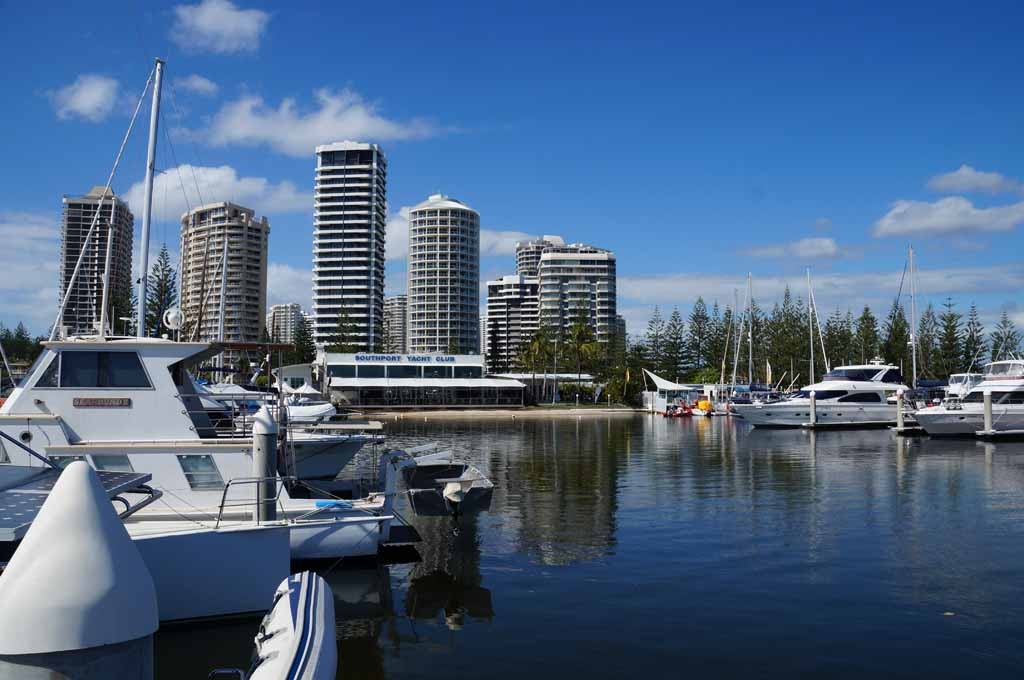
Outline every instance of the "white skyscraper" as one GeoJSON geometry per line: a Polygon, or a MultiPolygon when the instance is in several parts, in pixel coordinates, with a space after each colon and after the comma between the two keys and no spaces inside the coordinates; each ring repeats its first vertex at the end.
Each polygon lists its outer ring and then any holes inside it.
{"type": "Polygon", "coordinates": [[[537,277],[541,254],[549,247],[565,245],[564,240],[558,236],[545,235],[537,239],[516,242],[516,273],[523,276],[537,277]]]}
{"type": "MultiPolygon", "coordinates": [[[[256,218],[254,210],[223,201],[196,207],[181,217],[181,308],[184,313],[187,330],[198,324],[197,340],[214,341],[220,337],[222,285],[224,301],[224,341],[258,342],[266,322],[267,259],[270,228],[266,217],[256,218]],[[222,267],[225,240],[227,245],[226,269],[222,267]]],[[[239,357],[236,352],[226,352],[225,357],[230,363],[239,357]]]]}
{"type": "Polygon", "coordinates": [[[405,353],[407,349],[407,295],[401,294],[385,298],[384,309],[384,322],[385,344],[384,350],[389,353],[405,353]]]}
{"type": "Polygon", "coordinates": [[[616,260],[613,252],[584,244],[578,243],[566,245],[550,245],[543,250],[538,267],[540,323],[556,332],[560,329],[566,330],[582,316],[592,324],[598,342],[610,342],[615,336],[617,327],[616,320],[616,260]]]}
{"type": "Polygon", "coordinates": [[[128,314],[132,271],[133,216],[125,202],[109,193],[104,194],[105,187],[97,186],[84,196],[64,196],[61,233],[60,300],[63,300],[90,227],[102,198],[103,203],[96,227],[90,240],[65,311],[60,323],[71,334],[96,333],[99,323],[108,236],[113,235],[111,258],[110,293],[108,297],[108,314],[113,307],[115,312],[109,316],[108,330],[112,330],[119,314],[128,314]],[[112,233],[108,226],[112,220],[114,228],[112,233]]]}
{"type": "Polygon", "coordinates": [[[479,241],[480,219],[477,212],[463,203],[440,194],[435,194],[413,208],[409,215],[408,294],[408,352],[448,352],[471,354],[479,352],[479,241]]]}
{"type": "Polygon", "coordinates": [[[336,342],[341,320],[347,330],[346,344],[361,350],[372,350],[383,346],[385,231],[387,211],[386,192],[387,165],[384,154],[377,145],[346,141],[316,147],[316,165],[313,262],[313,315],[315,319],[314,339],[319,344],[336,342]]]}
{"type": "Polygon", "coordinates": [[[512,371],[519,367],[518,356],[523,344],[535,333],[538,327],[538,278],[513,274],[487,282],[486,351],[488,370],[499,373],[512,371]]]}
{"type": "Polygon", "coordinates": [[[271,338],[278,342],[285,343],[294,343],[298,327],[304,317],[301,307],[298,303],[272,305],[266,318],[266,325],[267,331],[271,338]]]}

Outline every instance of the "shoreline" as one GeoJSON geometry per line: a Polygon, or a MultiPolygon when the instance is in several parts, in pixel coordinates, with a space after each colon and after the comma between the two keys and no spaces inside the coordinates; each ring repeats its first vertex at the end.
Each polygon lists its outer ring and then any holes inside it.
{"type": "Polygon", "coordinates": [[[432,418],[445,419],[472,418],[526,418],[551,417],[618,416],[648,413],[644,410],[627,407],[595,408],[563,408],[527,407],[519,409],[496,408],[492,409],[425,409],[361,411],[367,418],[374,419],[381,418],[399,420],[409,417],[428,419],[432,418]]]}

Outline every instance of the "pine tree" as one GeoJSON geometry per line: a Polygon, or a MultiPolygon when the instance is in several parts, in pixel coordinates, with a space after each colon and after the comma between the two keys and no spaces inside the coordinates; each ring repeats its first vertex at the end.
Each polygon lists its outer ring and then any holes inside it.
{"type": "Polygon", "coordinates": [[[852,354],[855,343],[852,322],[852,317],[849,312],[845,315],[837,308],[826,321],[823,331],[825,351],[831,365],[834,366],[846,363],[852,354]]]}
{"type": "Polygon", "coordinates": [[[868,306],[865,306],[855,325],[854,333],[855,351],[859,353],[860,363],[866,363],[876,357],[880,350],[880,340],[878,322],[868,306]]]}
{"type": "Polygon", "coordinates": [[[685,370],[686,338],[683,320],[678,308],[674,308],[664,329],[664,349],[662,359],[662,363],[657,372],[670,380],[679,381],[685,370]]]}
{"type": "Polygon", "coordinates": [[[296,327],[294,338],[294,350],[292,363],[299,364],[308,364],[313,362],[316,357],[315,345],[312,330],[309,321],[305,316],[301,316],[296,327]]]}
{"type": "Polygon", "coordinates": [[[327,351],[334,353],[350,353],[357,352],[365,348],[360,348],[352,339],[357,330],[350,320],[346,311],[342,308],[339,312],[337,324],[333,335],[327,345],[327,351]]]}
{"type": "Polygon", "coordinates": [[[1008,312],[1004,308],[999,322],[990,335],[991,359],[995,361],[1013,358],[1020,351],[1021,335],[1009,317],[1008,312]]]}
{"type": "Polygon", "coordinates": [[[930,302],[921,317],[919,322],[916,341],[918,346],[919,364],[919,374],[938,378],[939,372],[938,368],[939,345],[939,323],[933,306],[930,302]]]}
{"type": "Polygon", "coordinates": [[[176,274],[171,265],[166,243],[161,249],[148,277],[147,286],[145,321],[145,334],[154,336],[160,334],[164,312],[174,306],[177,300],[176,274]]]}
{"type": "Polygon", "coordinates": [[[644,342],[645,348],[645,362],[649,370],[657,371],[663,363],[664,339],[665,325],[660,313],[658,306],[655,306],[651,317],[649,320],[644,342]]]}
{"type": "Polygon", "coordinates": [[[972,302],[968,315],[963,338],[963,357],[961,363],[965,370],[975,371],[983,359],[987,349],[987,345],[984,333],[984,328],[980,320],[976,305],[972,302]]]}
{"type": "Polygon", "coordinates": [[[733,341],[733,332],[730,328],[732,323],[732,311],[727,307],[724,315],[720,312],[717,301],[713,303],[708,326],[708,336],[706,344],[708,360],[708,367],[712,369],[720,376],[722,362],[730,353],[730,348],[726,346],[728,341],[731,345],[733,341]]]}
{"type": "Polygon", "coordinates": [[[910,330],[902,305],[896,300],[887,318],[885,326],[885,339],[880,348],[884,359],[891,364],[898,366],[905,372],[910,369],[910,356],[909,352],[910,330]]]}
{"type": "Polygon", "coordinates": [[[709,349],[708,345],[711,332],[711,319],[708,314],[706,305],[702,297],[698,297],[689,316],[685,342],[686,363],[693,368],[703,368],[709,364],[709,349]]]}
{"type": "Polygon", "coordinates": [[[947,377],[954,373],[960,372],[963,353],[963,335],[961,327],[962,319],[961,315],[953,310],[955,306],[951,298],[947,298],[944,304],[944,310],[939,317],[938,360],[938,372],[941,377],[947,377]]]}

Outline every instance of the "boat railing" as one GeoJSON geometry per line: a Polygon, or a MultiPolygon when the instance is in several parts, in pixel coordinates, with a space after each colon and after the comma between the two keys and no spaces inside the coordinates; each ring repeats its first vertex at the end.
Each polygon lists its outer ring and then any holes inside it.
{"type": "MultiPolygon", "coordinates": [[[[246,395],[216,395],[216,399],[208,395],[177,394],[177,398],[182,404],[182,412],[188,416],[201,436],[205,438],[235,438],[251,436],[255,417],[260,407],[267,405],[276,419],[278,406],[272,394],[258,400],[246,395]],[[224,405],[224,412],[202,407],[195,408],[193,404],[200,403],[198,395],[224,405]],[[204,416],[210,425],[197,424],[203,421],[196,416],[204,416]]],[[[312,430],[328,420],[328,416],[318,419],[289,420],[285,426],[289,434],[312,430]]]]}
{"type": "Polygon", "coordinates": [[[255,477],[233,478],[227,481],[224,486],[215,524],[215,528],[219,528],[226,508],[237,508],[254,507],[263,503],[275,503],[283,516],[284,511],[282,491],[285,489],[284,482],[289,481],[294,481],[294,477],[286,477],[275,476],[271,477],[255,477]],[[228,500],[228,492],[232,486],[254,485],[273,482],[275,486],[274,496],[259,500],[228,500]]]}

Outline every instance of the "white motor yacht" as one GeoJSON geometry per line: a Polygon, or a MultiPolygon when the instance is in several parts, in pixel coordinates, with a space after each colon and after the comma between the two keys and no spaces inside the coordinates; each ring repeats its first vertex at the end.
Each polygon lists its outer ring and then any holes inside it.
{"type": "Polygon", "coordinates": [[[992,406],[992,426],[995,431],[1024,430],[1024,359],[1013,359],[988,363],[984,370],[984,379],[973,387],[961,399],[949,398],[940,405],[918,410],[914,418],[929,435],[972,435],[984,429],[984,393],[990,391],[992,406]]]}
{"type": "Polygon", "coordinates": [[[949,376],[947,386],[945,390],[946,394],[946,398],[962,399],[976,386],[984,379],[984,373],[956,373],[949,376]]]}
{"type": "Polygon", "coordinates": [[[813,422],[815,426],[880,426],[896,423],[896,406],[894,396],[899,389],[907,390],[898,367],[879,363],[835,367],[825,374],[821,382],[806,386],[795,396],[775,402],[742,404],[733,404],[732,408],[756,427],[800,427],[809,425],[813,422]],[[815,397],[814,414],[812,418],[811,394],[815,397]]]}
{"type": "MultiPolygon", "coordinates": [[[[199,523],[243,526],[251,522],[255,494],[252,437],[235,423],[222,428],[211,421],[186,367],[220,351],[215,345],[133,337],[129,338],[77,338],[46,343],[43,353],[0,409],[0,430],[59,465],[82,459],[100,471],[148,473],[162,497],[131,517],[128,528],[134,537],[149,532],[163,533],[199,523]]],[[[349,501],[318,499],[309,486],[282,484],[276,498],[280,519],[289,521],[292,553],[295,558],[329,558],[377,554],[379,545],[390,538],[392,492],[367,495],[355,487],[349,501]]],[[[279,468],[311,485],[332,480],[372,435],[301,428],[287,434],[279,468]]],[[[9,442],[0,442],[0,462],[32,466],[42,463],[9,442]]],[[[387,487],[382,462],[377,487],[387,487]]]]}

